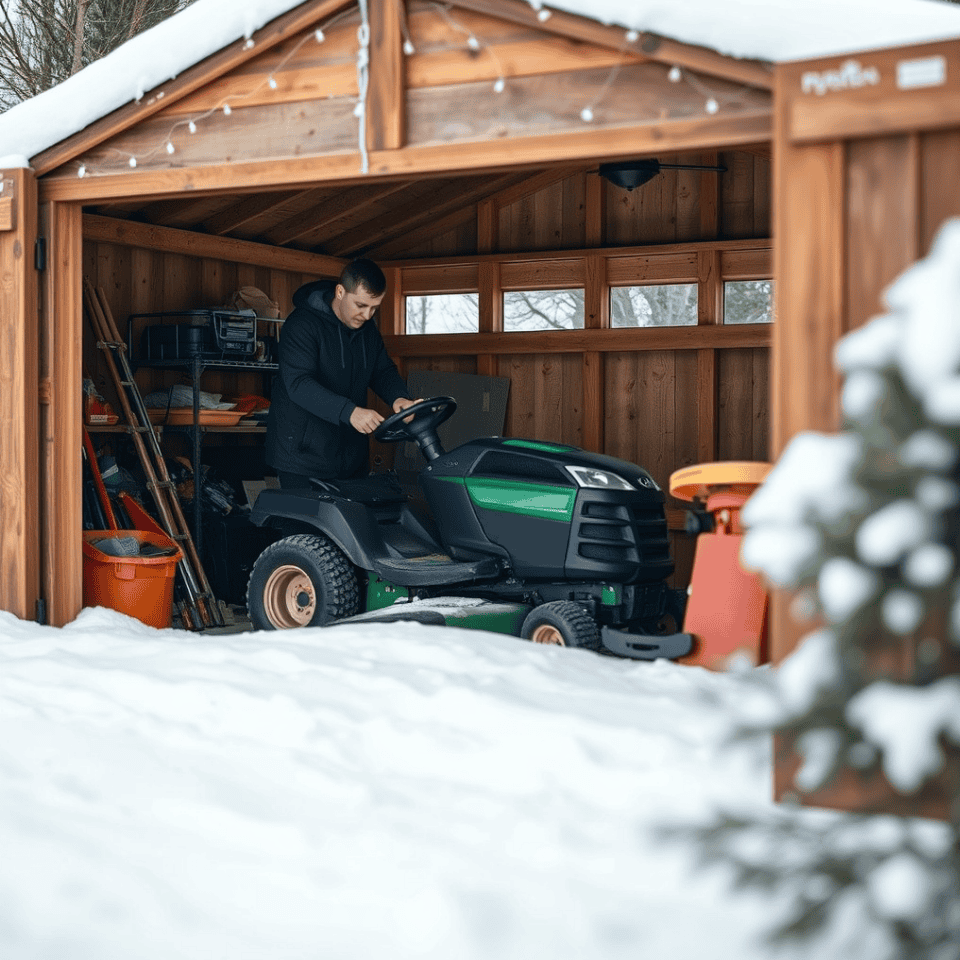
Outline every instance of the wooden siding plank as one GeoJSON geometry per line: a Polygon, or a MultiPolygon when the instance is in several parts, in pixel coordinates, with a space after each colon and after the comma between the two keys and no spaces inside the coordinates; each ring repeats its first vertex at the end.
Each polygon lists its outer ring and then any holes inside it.
{"type": "Polygon", "coordinates": [[[771,329],[775,324],[679,327],[667,328],[624,328],[604,330],[580,330],[517,332],[502,334],[437,334],[409,339],[404,337],[388,338],[387,347],[392,356],[411,356],[428,351],[437,356],[489,353],[512,354],[531,354],[549,350],[556,353],[581,353],[586,351],[615,352],[642,352],[662,350],[719,349],[769,346],[772,337],[771,329]]]}
{"type": "Polygon", "coordinates": [[[695,252],[689,251],[684,253],[613,256],[607,258],[607,277],[611,286],[621,286],[662,281],[697,283],[699,273],[698,256],[711,251],[695,252]]]}
{"type": "Polygon", "coordinates": [[[504,290],[518,290],[555,289],[583,286],[585,279],[585,260],[567,261],[561,264],[549,259],[518,262],[503,263],[501,269],[501,285],[504,290]]]}
{"type": "Polygon", "coordinates": [[[847,209],[845,263],[847,307],[843,332],[859,326],[883,309],[881,292],[900,272],[917,258],[920,247],[916,150],[911,136],[895,136],[881,139],[851,142],[847,148],[847,178],[846,197],[847,209]]]}
{"type": "Polygon", "coordinates": [[[923,134],[920,141],[921,156],[920,231],[920,254],[926,256],[930,251],[934,238],[946,219],[960,215],[960,191],[953,189],[942,189],[941,184],[960,184],[960,129],[923,134]]]}
{"type": "MultiPolygon", "coordinates": [[[[31,266],[37,235],[36,181],[33,172],[24,168],[0,172],[4,193],[11,202],[11,228],[0,233],[0,337],[4,346],[0,360],[0,379],[4,384],[0,396],[0,575],[0,608],[28,621],[36,618],[41,586],[40,520],[41,516],[39,453],[40,417],[40,359],[38,344],[42,334],[47,337],[48,310],[42,332],[38,318],[39,293],[37,272],[31,266]]],[[[49,399],[49,389],[45,389],[41,403],[49,399]]]]}
{"type": "Polygon", "coordinates": [[[418,268],[407,268],[397,272],[401,278],[400,286],[404,295],[418,295],[444,293],[476,292],[479,288],[479,266],[475,263],[418,268]]]}
{"type": "Polygon", "coordinates": [[[692,150],[710,144],[725,148],[770,138],[771,115],[768,107],[746,115],[704,115],[685,120],[627,125],[605,129],[596,123],[585,131],[581,120],[576,129],[557,134],[521,136],[469,143],[469,150],[462,141],[371,152],[369,174],[361,174],[357,152],[222,163],[222,157],[208,166],[129,170],[108,174],[92,174],[80,179],[72,170],[50,176],[40,182],[41,199],[90,202],[139,197],[157,197],[189,191],[218,191],[260,188],[309,187],[332,182],[343,184],[373,180],[380,176],[422,176],[439,173],[477,172],[510,166],[516,168],[583,160],[628,158],[654,152],[692,150]]]}
{"type": "Polygon", "coordinates": [[[773,277],[773,257],[771,248],[762,249],[729,251],[720,251],[720,274],[724,280],[740,280],[763,279],[773,277]]]}
{"type": "Polygon", "coordinates": [[[314,25],[348,5],[351,0],[320,0],[305,7],[301,6],[277,18],[253,35],[253,47],[241,42],[232,44],[165,84],[152,91],[141,102],[127,104],[80,132],[32,158],[32,166],[38,177],[88,150],[94,145],[145,119],[210,82],[212,78],[228,72],[264,53],[291,36],[314,25]]]}
{"type": "Polygon", "coordinates": [[[605,423],[604,410],[605,383],[604,378],[604,354],[594,351],[587,351],[582,356],[582,403],[583,407],[582,426],[582,445],[584,449],[599,453],[604,452],[604,427],[605,423]]]}
{"type": "Polygon", "coordinates": [[[640,55],[656,59],[668,65],[678,65],[753,86],[769,88],[774,84],[770,66],[760,61],[729,58],[702,47],[695,47],[650,34],[641,34],[634,40],[625,39],[623,28],[606,26],[593,20],[554,10],[546,23],[540,21],[537,10],[523,0],[457,0],[457,6],[573,39],[608,46],[617,50],[628,50],[640,55]]]}
{"type": "Polygon", "coordinates": [[[84,234],[88,239],[167,252],[182,253],[197,257],[207,257],[294,271],[301,270],[320,276],[338,276],[346,260],[303,251],[277,248],[249,241],[225,237],[212,237],[197,233],[173,228],[146,225],[85,213],[83,220],[84,234]]]}

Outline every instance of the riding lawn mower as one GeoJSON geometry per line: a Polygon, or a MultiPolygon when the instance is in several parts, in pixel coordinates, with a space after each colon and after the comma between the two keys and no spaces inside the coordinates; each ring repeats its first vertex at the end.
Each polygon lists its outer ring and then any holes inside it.
{"type": "Polygon", "coordinates": [[[673,570],[662,491],[647,472],[635,464],[561,444],[514,438],[477,438],[445,453],[436,430],[457,410],[453,397],[437,397],[419,402],[384,420],[372,435],[381,442],[416,441],[426,463],[418,478],[423,501],[405,494],[395,474],[377,474],[355,481],[314,481],[312,491],[263,490],[250,513],[254,525],[275,527],[280,537],[260,554],[252,569],[247,594],[249,616],[256,629],[279,629],[361,622],[413,621],[495,630],[538,642],[585,648],[635,659],[680,658],[692,650],[693,636],[681,632],[686,594],[666,585],[673,570]]]}

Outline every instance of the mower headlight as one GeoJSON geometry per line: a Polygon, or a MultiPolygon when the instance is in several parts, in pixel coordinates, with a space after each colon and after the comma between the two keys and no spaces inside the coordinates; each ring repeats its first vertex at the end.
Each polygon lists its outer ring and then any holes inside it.
{"type": "Polygon", "coordinates": [[[568,465],[564,468],[571,474],[580,487],[601,489],[624,490],[635,490],[634,486],[622,477],[614,473],[594,468],[568,465]]]}

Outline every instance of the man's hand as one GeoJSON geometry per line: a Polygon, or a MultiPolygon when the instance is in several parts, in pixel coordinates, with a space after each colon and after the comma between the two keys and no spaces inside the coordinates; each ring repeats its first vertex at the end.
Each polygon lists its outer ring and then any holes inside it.
{"type": "MultiPolygon", "coordinates": [[[[393,402],[393,407],[394,413],[398,413],[403,410],[417,403],[422,402],[422,399],[412,400],[405,398],[399,398],[393,402]]],[[[405,418],[404,422],[409,423],[412,418],[405,418]]]]}
{"type": "Polygon", "coordinates": [[[375,410],[357,406],[350,415],[350,423],[357,431],[363,434],[370,434],[382,423],[384,418],[375,410]]]}

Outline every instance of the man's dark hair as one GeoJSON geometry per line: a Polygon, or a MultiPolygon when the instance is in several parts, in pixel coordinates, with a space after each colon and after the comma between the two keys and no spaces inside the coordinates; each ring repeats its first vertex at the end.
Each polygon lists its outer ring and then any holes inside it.
{"type": "Polygon", "coordinates": [[[386,291],[386,278],[379,266],[371,260],[360,258],[352,261],[344,268],[338,281],[348,293],[355,293],[358,287],[363,287],[371,296],[379,296],[386,291]]]}

